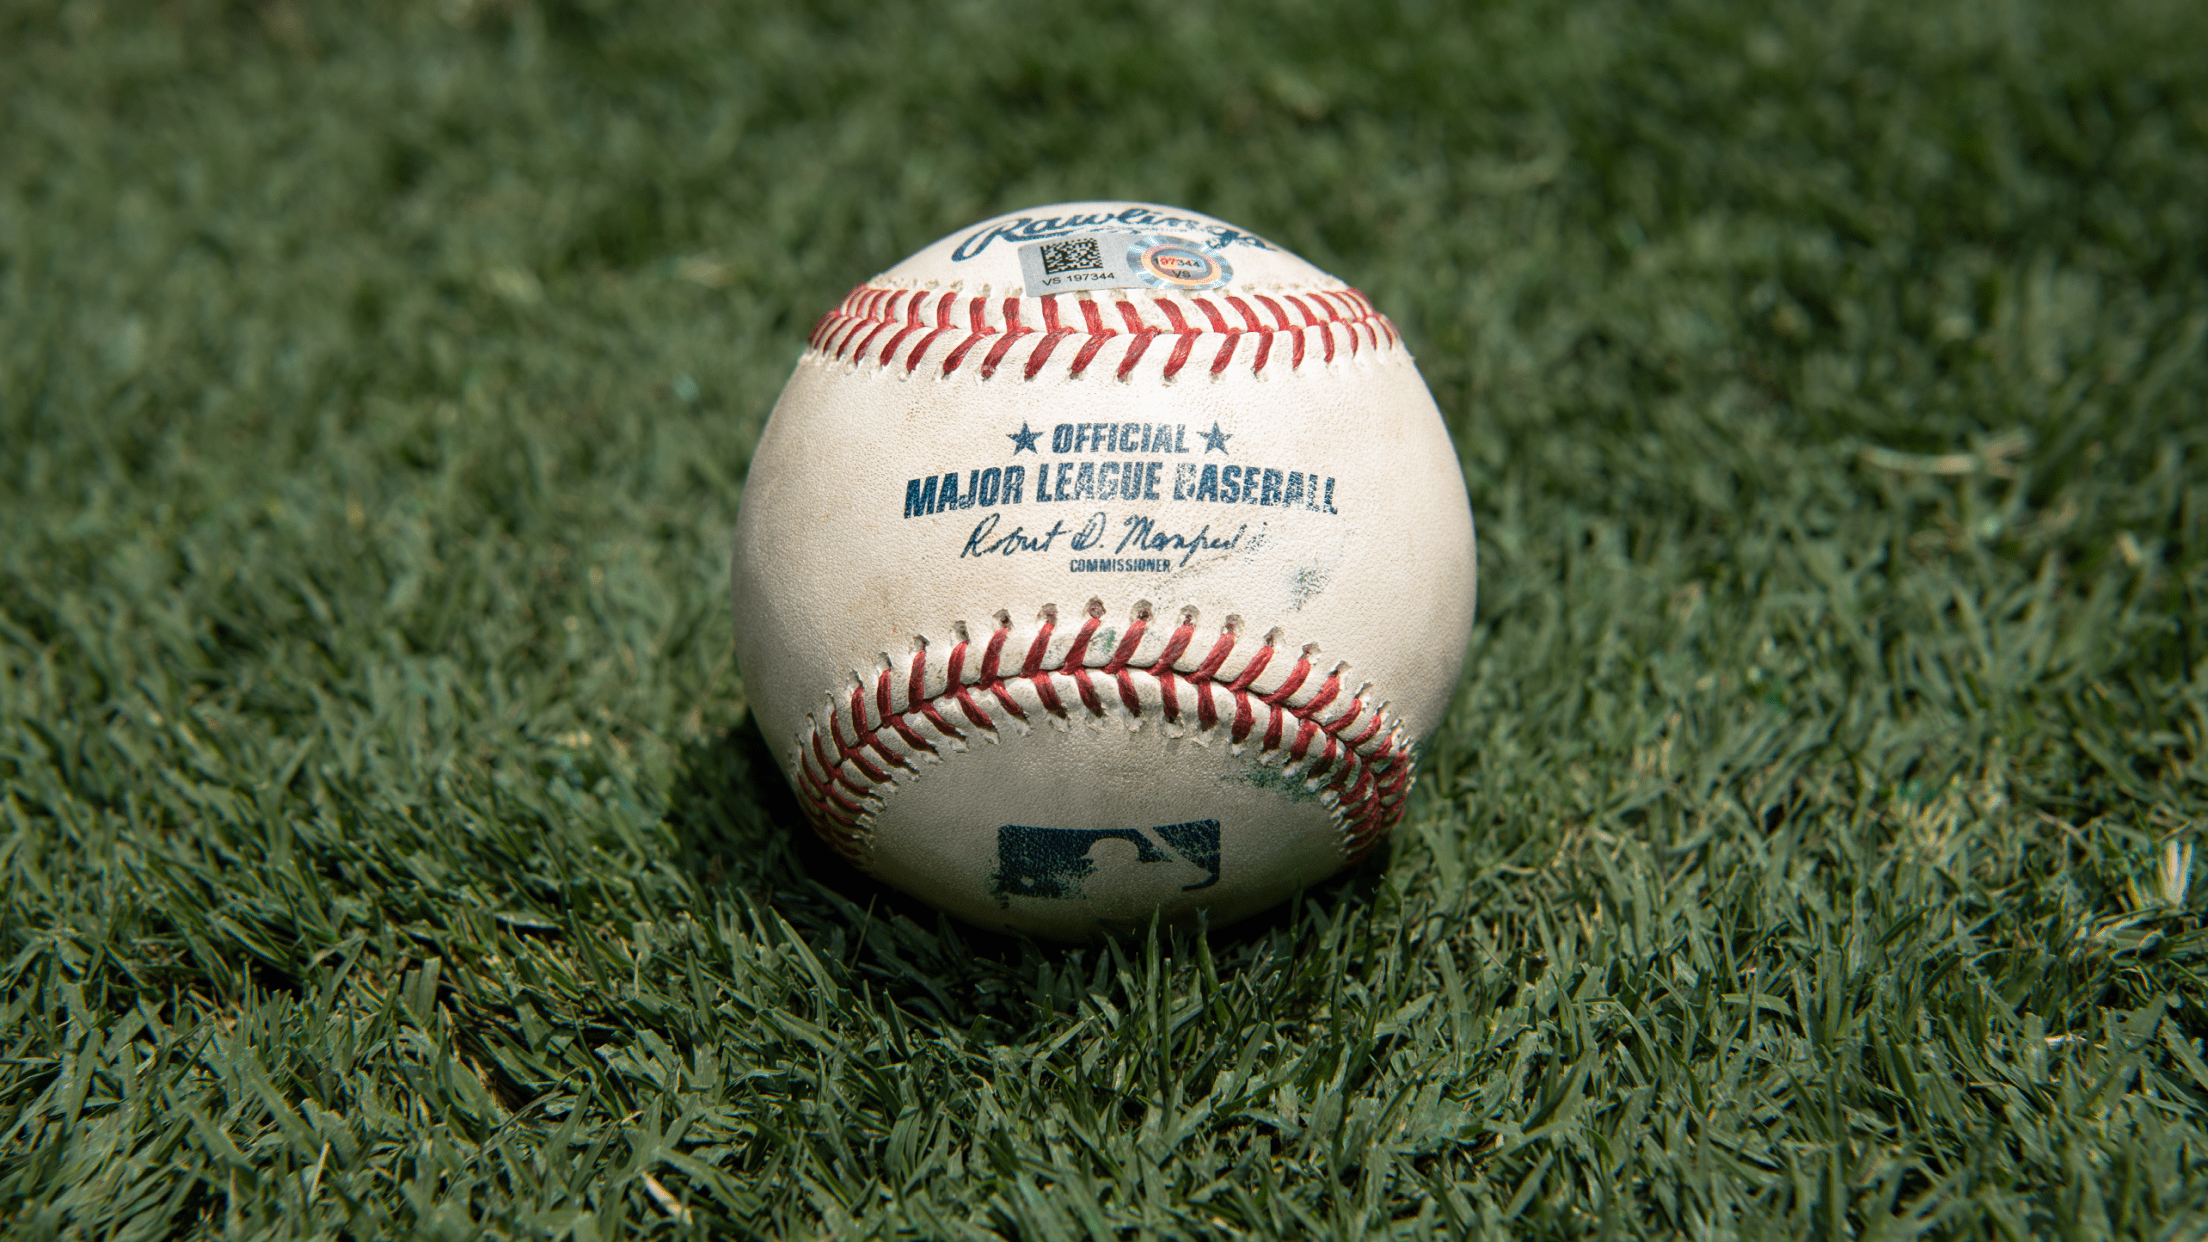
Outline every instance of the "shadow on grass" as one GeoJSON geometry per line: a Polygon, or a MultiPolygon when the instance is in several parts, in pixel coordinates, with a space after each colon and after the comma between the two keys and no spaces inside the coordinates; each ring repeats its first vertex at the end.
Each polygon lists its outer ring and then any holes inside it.
{"type": "Polygon", "coordinates": [[[681,749],[667,815],[681,850],[680,862],[715,893],[747,893],[776,907],[798,927],[832,913],[838,901],[885,918],[903,914],[926,926],[935,920],[932,908],[868,876],[848,864],[812,831],[766,740],[749,715],[725,733],[688,742],[681,749]]]}
{"type": "MultiPolygon", "coordinates": [[[[679,861],[716,896],[746,895],[787,919],[817,950],[862,945],[886,933],[902,947],[916,938],[943,942],[943,953],[924,955],[943,963],[966,961],[1003,970],[1027,961],[1060,961],[1084,948],[982,929],[948,918],[926,903],[865,874],[846,861],[812,831],[766,740],[749,716],[728,732],[684,744],[667,813],[680,850],[679,861]]],[[[1250,952],[1263,944],[1301,944],[1320,923],[1371,914],[1391,849],[1384,850],[1296,898],[1229,926],[1205,932],[1219,966],[1264,955],[1250,952]]],[[[1161,929],[1160,944],[1174,954],[1195,933],[1161,929]]],[[[1137,949],[1145,937],[1131,937],[1121,943],[1137,949]]]]}

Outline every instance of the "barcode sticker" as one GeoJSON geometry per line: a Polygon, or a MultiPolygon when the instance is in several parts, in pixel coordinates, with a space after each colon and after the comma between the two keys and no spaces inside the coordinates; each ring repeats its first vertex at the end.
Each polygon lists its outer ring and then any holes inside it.
{"type": "Polygon", "coordinates": [[[1090,290],[1138,287],[1144,283],[1127,262],[1127,251],[1137,235],[1129,233],[1097,233],[1072,236],[1020,246],[1018,254],[1027,295],[1033,296],[1090,290]]]}

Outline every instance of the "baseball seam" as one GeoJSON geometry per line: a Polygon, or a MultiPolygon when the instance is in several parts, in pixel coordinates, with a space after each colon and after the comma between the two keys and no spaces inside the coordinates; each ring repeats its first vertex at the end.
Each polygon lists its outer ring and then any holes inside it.
{"type": "Polygon", "coordinates": [[[1150,699],[1168,731],[1193,729],[1200,744],[1224,733],[1235,754],[1254,740],[1259,763],[1277,755],[1283,776],[1292,777],[1328,805],[1340,830],[1343,856],[1353,863],[1385,839],[1401,818],[1415,763],[1413,746],[1367,682],[1342,707],[1344,663],[1314,685],[1316,644],[1305,646],[1285,675],[1269,691],[1258,686],[1282,649],[1280,629],[1272,630],[1231,676],[1227,669],[1241,641],[1239,620],[1232,616],[1199,658],[1195,610],[1185,609],[1163,646],[1145,660],[1138,653],[1154,621],[1148,603],[1137,603],[1125,632],[1107,653],[1094,641],[1105,621],[1102,602],[1092,601],[1073,641],[1053,663],[1050,654],[1057,610],[1048,606],[1016,672],[1002,671],[1003,656],[1014,631],[1008,614],[1000,612],[977,666],[968,666],[972,643],[961,625],[945,659],[932,664],[926,640],[917,641],[901,675],[886,656],[871,680],[855,674],[842,702],[831,696],[827,712],[811,717],[797,738],[796,788],[812,828],[853,864],[865,865],[873,819],[897,784],[894,772],[917,775],[916,763],[942,760],[944,749],[963,750],[973,734],[998,742],[1005,727],[1027,732],[1036,714],[1067,728],[1079,717],[1100,724],[1123,708],[1125,724],[1139,728],[1150,699]]]}
{"type": "Polygon", "coordinates": [[[818,322],[808,341],[819,358],[890,368],[901,359],[905,374],[913,374],[942,345],[937,372],[946,377],[970,364],[987,380],[1011,363],[1022,379],[1033,380],[1057,357],[1067,360],[1067,375],[1081,377],[1115,339],[1124,338],[1127,346],[1116,362],[1115,379],[1127,380],[1154,346],[1170,342],[1162,377],[1174,380],[1212,341],[1219,342],[1207,361],[1211,376],[1227,373],[1249,339],[1248,367],[1256,375],[1284,361],[1292,372],[1311,359],[1332,364],[1338,356],[1399,347],[1402,341],[1390,322],[1354,289],[1270,294],[1096,298],[1071,293],[1032,298],[860,285],[818,322]]]}

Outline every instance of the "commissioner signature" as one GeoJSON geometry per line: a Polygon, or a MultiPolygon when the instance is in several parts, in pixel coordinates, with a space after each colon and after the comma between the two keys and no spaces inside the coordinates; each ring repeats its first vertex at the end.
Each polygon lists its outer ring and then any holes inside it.
{"type": "Polygon", "coordinates": [[[1056,521],[1046,530],[1031,534],[1026,531],[1024,525],[1015,525],[1008,533],[997,534],[1003,515],[994,513],[981,520],[970,534],[959,557],[1011,556],[1026,553],[1049,553],[1059,537],[1070,535],[1068,546],[1077,552],[1092,548],[1105,537],[1106,515],[1098,511],[1078,530],[1069,532],[1064,520],[1056,521]]]}
{"type": "MultiPolygon", "coordinates": [[[[1078,528],[1072,528],[1063,520],[1055,521],[1047,528],[1030,533],[1023,524],[1004,531],[1002,514],[990,514],[974,526],[959,554],[962,559],[1052,552],[1061,548],[1078,553],[1100,548],[1108,538],[1109,520],[1105,512],[1093,512],[1078,528]]],[[[1242,546],[1248,524],[1235,525],[1231,532],[1214,533],[1209,522],[1192,531],[1160,529],[1154,518],[1130,514],[1121,520],[1122,533],[1110,551],[1114,558],[1126,553],[1179,553],[1174,569],[1187,566],[1198,553],[1232,551],[1242,546]]],[[[1155,559],[1156,568],[1165,568],[1169,561],[1163,557],[1155,559]]]]}
{"type": "Polygon", "coordinates": [[[1114,550],[1114,555],[1130,550],[1150,552],[1181,552],[1177,567],[1185,567],[1198,552],[1231,550],[1239,546],[1247,529],[1246,523],[1235,527],[1232,535],[1212,535],[1209,522],[1193,533],[1179,533],[1159,530],[1152,518],[1131,514],[1121,522],[1126,529],[1114,550]]]}

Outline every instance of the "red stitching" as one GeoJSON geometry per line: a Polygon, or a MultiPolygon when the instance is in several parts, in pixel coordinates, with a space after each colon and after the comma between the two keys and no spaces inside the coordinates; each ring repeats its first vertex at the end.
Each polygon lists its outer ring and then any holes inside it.
{"type": "Polygon", "coordinates": [[[1110,337],[1117,335],[1114,331],[1103,326],[1100,312],[1095,301],[1089,298],[1081,298],[1078,303],[1083,313],[1089,338],[1077,354],[1070,373],[1076,376],[1081,375],[1110,337]]]}
{"type": "Polygon", "coordinates": [[[1204,313],[1214,332],[1225,335],[1225,339],[1210,368],[1211,374],[1218,375],[1229,365],[1243,331],[1229,327],[1220,313],[1209,299],[1199,297],[1191,299],[1204,313]]]}
{"type": "Polygon", "coordinates": [[[1119,380],[1127,380],[1153,340],[1160,331],[1143,321],[1133,302],[1123,300],[1116,303],[1130,335],[1134,338],[1122,360],[1116,376],[1119,380]]]}
{"type": "Polygon", "coordinates": [[[949,312],[956,295],[945,292],[937,309],[935,328],[916,343],[908,355],[906,367],[908,374],[915,370],[931,344],[949,329],[949,312]]]}
{"type": "Polygon", "coordinates": [[[1344,328],[1353,358],[1360,348],[1355,321],[1344,319],[1337,302],[1339,295],[1331,292],[1315,292],[1307,296],[1317,301],[1328,316],[1327,333],[1331,342],[1333,325],[1339,324],[1344,328]]]}
{"type": "Polygon", "coordinates": [[[1024,377],[1031,380],[1038,374],[1057,344],[1066,337],[1073,334],[1073,330],[1060,326],[1056,294],[1042,298],[1040,303],[1045,323],[1045,334],[1030,357],[1024,377]]]}
{"type": "MultiPolygon", "coordinates": [[[[871,342],[891,321],[888,316],[870,316],[855,322],[854,335],[859,328],[868,328],[856,345],[848,351],[850,356],[856,359],[863,359],[867,347],[871,342]]],[[[845,356],[845,351],[840,345],[836,356],[840,359],[845,356]]],[[[889,302],[892,306],[895,300],[893,296],[889,302]]]]}
{"type": "Polygon", "coordinates": [[[1072,715],[1052,679],[1071,679],[1082,711],[1095,720],[1108,716],[1097,682],[1106,681],[1130,716],[1143,715],[1136,674],[1156,679],[1167,723],[1182,721],[1181,688],[1195,695],[1199,728],[1209,731],[1221,723],[1220,699],[1229,707],[1229,737],[1238,746],[1255,738],[1259,753],[1284,752],[1287,764],[1306,763],[1300,777],[1333,793],[1345,859],[1359,860],[1385,839],[1401,818],[1416,759],[1384,707],[1369,704],[1364,688],[1330,716],[1343,694],[1342,666],[1336,666],[1301,706],[1291,702],[1316,672],[1308,648],[1277,687],[1261,693],[1254,688],[1281,649],[1271,633],[1230,680],[1219,676],[1241,640],[1233,628],[1222,632],[1194,669],[1179,669],[1195,638],[1194,620],[1183,618],[1150,662],[1135,661],[1151,621],[1147,612],[1134,616],[1108,655],[1091,650],[1104,622],[1102,608],[1092,606],[1062,657],[1046,664],[1058,618],[1048,609],[1015,673],[1002,670],[1002,657],[1013,630],[1007,618],[989,636],[978,667],[969,674],[964,633],[948,653],[941,690],[931,695],[926,649],[915,650],[901,680],[890,666],[879,669],[871,688],[854,682],[844,703],[831,707],[824,722],[816,717],[800,747],[796,785],[809,821],[820,837],[855,862],[864,863],[868,820],[882,805],[894,769],[917,770],[880,736],[886,728],[911,750],[941,756],[922,728],[942,739],[961,740],[968,735],[951,722],[954,711],[975,728],[994,734],[999,730],[979,691],[1016,720],[1027,717],[1010,688],[1025,680],[1046,710],[1064,719],[1072,715]],[[1365,726],[1347,741],[1342,736],[1361,720],[1365,726]],[[1261,733],[1256,725],[1260,707],[1268,716],[1261,733]]]}
{"type": "Polygon", "coordinates": [[[1185,364],[1193,348],[1195,335],[1202,330],[1191,327],[1177,304],[1164,299],[1152,299],[1172,325],[1171,329],[1177,336],[1174,349],[1163,372],[1163,377],[1168,380],[1174,379],[1185,364]]]}
{"type": "Polygon", "coordinates": [[[995,334],[998,330],[988,326],[986,322],[986,301],[981,298],[972,298],[969,306],[971,330],[965,340],[948,355],[941,371],[946,375],[956,369],[973,346],[989,335],[995,334]]]}
{"type": "Polygon", "coordinates": [[[1227,299],[1249,326],[1249,331],[1258,335],[1258,348],[1252,364],[1253,372],[1262,370],[1268,358],[1272,343],[1272,329],[1261,323],[1257,316],[1244,299],[1231,295],[1227,299]]]}
{"type": "Polygon", "coordinates": [[[1288,294],[1287,299],[1302,315],[1308,327],[1318,329],[1325,344],[1324,361],[1330,363],[1335,359],[1335,349],[1331,329],[1312,313],[1310,306],[1302,297],[1288,294]]]}
{"type": "MultiPolygon", "coordinates": [[[[990,378],[1003,358],[1022,336],[1032,333],[1034,329],[1023,326],[1020,321],[1020,299],[1009,297],[1003,300],[1006,325],[1002,339],[990,350],[983,363],[980,374],[983,379],[990,378]]],[[[840,352],[836,357],[841,358],[840,352]]]]}
{"type": "Polygon", "coordinates": [[[1023,379],[1038,377],[1068,338],[1083,338],[1067,365],[1067,374],[1080,377],[1117,337],[1127,340],[1114,377],[1126,381],[1161,335],[1174,338],[1162,377],[1171,381],[1187,366],[1202,337],[1218,341],[1207,370],[1217,376],[1232,366],[1244,337],[1255,338],[1249,369],[1261,373],[1281,355],[1274,349],[1276,337],[1286,336],[1286,362],[1291,371],[1303,366],[1312,333],[1322,342],[1322,361],[1335,360],[1339,330],[1353,358],[1365,348],[1400,347],[1403,338],[1358,290],[1308,291],[1297,294],[1220,294],[1232,316],[1211,297],[1149,297],[1168,327],[1155,326],[1135,298],[1075,298],[1080,326],[1063,321],[1059,296],[1001,298],[1001,328],[988,324],[988,297],[860,286],[818,321],[807,338],[813,352],[840,361],[890,367],[902,351],[906,374],[914,374],[940,338],[955,338],[938,371],[948,377],[978,357],[980,377],[989,379],[1026,338],[1035,337],[1023,367],[1023,379]],[[1040,329],[1023,322],[1023,313],[1032,305],[1044,323],[1040,329]],[[1105,306],[1116,306],[1123,326],[1111,326],[1105,306]],[[1189,305],[1201,312],[1192,322],[1189,305]]]}
{"type": "MultiPolygon", "coordinates": [[[[906,323],[894,333],[884,345],[877,360],[878,364],[886,367],[890,362],[899,344],[908,336],[921,328],[921,310],[924,300],[923,295],[916,289],[906,303],[906,323]]],[[[864,350],[863,344],[858,352],[863,356],[864,350]]]]}
{"type": "Polygon", "coordinates": [[[1287,313],[1277,301],[1262,294],[1253,294],[1257,301],[1266,307],[1275,318],[1276,326],[1265,336],[1253,369],[1262,370],[1271,347],[1273,331],[1286,331],[1289,335],[1292,353],[1290,366],[1292,370],[1300,367],[1304,354],[1303,334],[1291,321],[1287,313]]]}

